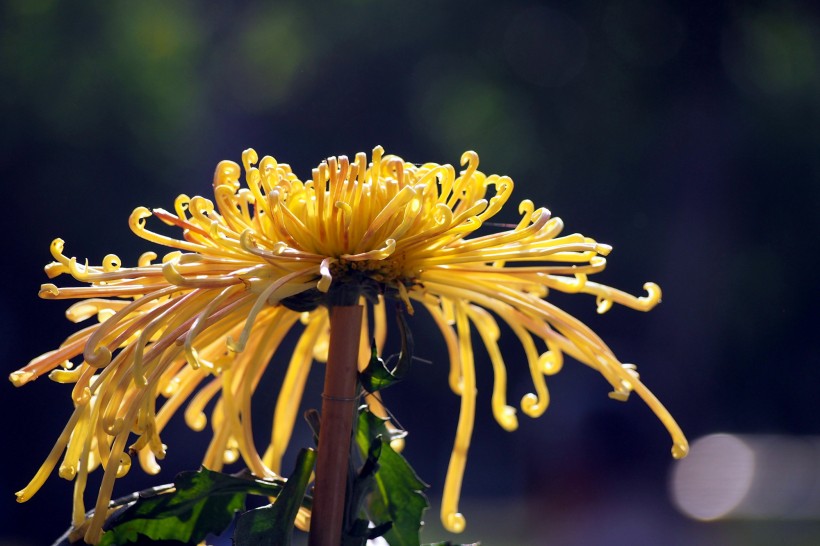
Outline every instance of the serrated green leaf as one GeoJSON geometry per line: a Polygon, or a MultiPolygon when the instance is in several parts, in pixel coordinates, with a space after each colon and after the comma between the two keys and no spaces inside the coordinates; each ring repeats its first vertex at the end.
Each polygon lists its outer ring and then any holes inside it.
{"type": "Polygon", "coordinates": [[[104,546],[121,545],[149,539],[153,541],[170,540],[196,544],[210,534],[219,534],[229,526],[236,512],[244,509],[247,493],[275,496],[281,492],[283,486],[279,483],[228,475],[203,468],[196,472],[186,471],[176,476],[173,488],[164,486],[139,493],[135,501],[106,521],[106,530],[99,545],[104,546]]]}
{"type": "MultiPolygon", "coordinates": [[[[382,444],[382,440],[378,439],[371,443],[367,458],[355,477],[349,481],[345,506],[345,520],[347,529],[343,530],[343,546],[351,546],[345,542],[346,534],[354,540],[349,543],[354,545],[356,539],[361,543],[366,534],[369,522],[359,518],[366,499],[372,489],[375,482],[375,473],[378,468],[378,459],[382,444]],[[362,523],[364,524],[364,532],[360,532],[362,523]]],[[[350,449],[356,449],[352,445],[350,449]]]]}
{"type": "Polygon", "coordinates": [[[235,546],[287,546],[291,544],[294,523],[298,510],[303,504],[307,487],[316,460],[316,452],[311,449],[302,449],[297,458],[296,466],[275,503],[243,513],[237,520],[234,542],[235,546]]]}
{"type": "Polygon", "coordinates": [[[367,367],[361,373],[359,378],[363,388],[368,392],[373,393],[388,387],[402,380],[409,370],[413,355],[414,344],[412,334],[407,323],[402,310],[397,310],[397,319],[401,341],[401,349],[398,355],[392,355],[386,362],[378,355],[374,339],[371,345],[371,357],[367,367]],[[396,360],[396,364],[391,370],[390,366],[393,360],[396,360]]]}
{"type": "MultiPolygon", "coordinates": [[[[404,458],[390,447],[389,443],[383,441],[378,456],[378,467],[374,475],[375,486],[366,502],[366,511],[371,520],[377,525],[392,522],[391,527],[383,536],[391,546],[420,546],[419,532],[422,524],[422,515],[429,505],[423,491],[428,487],[416,474],[404,458]]],[[[391,438],[384,421],[364,408],[359,416],[356,438],[357,443],[363,454],[371,453],[371,444],[379,438],[391,438]]]]}
{"type": "Polygon", "coordinates": [[[398,380],[387,367],[383,359],[379,357],[374,340],[371,345],[371,357],[367,367],[360,373],[359,380],[363,388],[368,392],[373,393],[389,386],[398,380]]]}

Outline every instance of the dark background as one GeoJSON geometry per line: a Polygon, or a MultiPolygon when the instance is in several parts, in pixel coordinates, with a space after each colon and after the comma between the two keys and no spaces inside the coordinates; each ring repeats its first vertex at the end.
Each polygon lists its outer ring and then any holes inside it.
{"type": "MultiPolygon", "coordinates": [[[[558,303],[593,327],[625,362],[637,362],[643,379],[673,413],[691,440],[715,432],[806,436],[819,434],[816,332],[820,155],[820,11],[808,2],[583,1],[579,2],[452,2],[338,1],[320,8],[297,2],[72,2],[12,0],[0,7],[0,102],[4,253],[0,319],[2,362],[7,374],[60,343],[74,328],[61,315],[68,304],[37,299],[51,239],[65,238],[68,253],[97,263],[110,251],[132,264],[148,246],[128,231],[127,217],[135,206],[170,207],[177,193],[209,195],[214,166],[222,158],[238,161],[247,146],[291,164],[301,177],[326,156],[368,151],[378,144],[412,162],[457,163],[463,150],[477,150],[483,172],[511,175],[517,188],[502,221],[517,221],[516,203],[525,198],[550,208],[568,227],[616,247],[598,281],[641,295],[643,281],[656,281],[664,290],[663,304],[647,315],[619,307],[599,318],[591,296],[556,297],[558,303]]],[[[820,514],[813,519],[695,522],[676,512],[666,488],[672,461],[666,432],[636,396],[625,405],[609,400],[604,380],[573,361],[549,381],[553,406],[537,421],[522,416],[520,430],[508,435],[490,416],[491,371],[485,358],[479,361],[479,414],[465,480],[463,508],[469,524],[463,540],[483,539],[486,545],[597,544],[820,543],[820,514]]],[[[0,545],[48,545],[69,523],[71,485],[54,475],[30,502],[17,506],[12,493],[26,484],[47,454],[70,412],[69,390],[44,379],[20,389],[1,387],[0,545]]],[[[441,493],[459,402],[446,386],[446,353],[430,322],[420,314],[414,323],[427,364],[417,363],[409,380],[389,393],[390,407],[410,433],[406,455],[431,487],[428,540],[439,539],[437,496],[441,493]]],[[[176,471],[196,466],[207,437],[179,426],[165,434],[170,452],[160,477],[145,477],[137,467],[116,489],[120,493],[171,480],[176,471]]],[[[529,390],[526,365],[512,333],[506,332],[511,404],[529,390]]],[[[317,366],[305,404],[317,406],[321,371],[317,366]]],[[[260,394],[258,415],[266,415],[273,402],[260,394]]],[[[304,431],[293,444],[307,443],[304,431]]]]}

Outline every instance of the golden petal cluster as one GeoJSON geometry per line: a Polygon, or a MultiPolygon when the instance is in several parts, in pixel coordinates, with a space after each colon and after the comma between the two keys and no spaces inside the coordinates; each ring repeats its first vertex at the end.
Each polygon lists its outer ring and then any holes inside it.
{"type": "Polygon", "coordinates": [[[327,360],[328,305],[361,301],[367,306],[360,362],[366,365],[370,339],[375,338],[380,351],[386,338],[385,300],[398,300],[410,311],[424,307],[440,330],[449,352],[449,387],[462,400],[456,435],[443,493],[441,519],[448,531],[459,532],[466,526],[457,504],[472,433],[477,395],[472,335],[477,333],[490,358],[494,380],[491,401],[495,418],[506,431],[518,428],[516,409],[507,402],[506,367],[499,343],[502,321],[523,347],[534,388],[519,402],[523,414],[539,417],[550,403],[545,377],[560,371],[565,354],[599,371],[613,388],[612,397],[623,401],[634,390],[651,408],[671,433],[675,458],[685,455],[688,443],[670,414],[641,382],[632,364],[622,364],[592,330],[545,299],[550,290],[594,295],[599,314],[616,303],[646,312],[661,300],[658,285],[645,283],[646,296],[636,297],[588,279],[604,268],[611,247],[579,234],[562,235],[563,221],[525,199],[519,206],[520,222],[497,232],[476,235],[506,204],[514,187],[510,177],[482,174],[474,151],[463,154],[460,173],[451,165],[409,163],[376,147],[369,163],[365,154],[327,158],[305,182],[271,156],[260,159],[252,148],[243,152],[244,182],[240,165],[224,160],[215,169],[213,198],[178,196],[171,211],[139,207],[128,221],[135,235],[170,250],[159,260],[154,252],[145,253],[132,268],[110,254],[96,267],[65,256],[63,240],[52,242],[48,277],[70,274],[81,286],[42,285],[41,298],[78,300],[66,313],[71,322],[97,320],[9,376],[17,387],[44,375],[72,386],[73,413],[42,467],[18,496],[20,502],[30,499],[56,467],[61,477],[75,481],[73,523],[88,543],[98,543],[116,479],[129,471],[134,456],[146,473],[156,473],[167,449],[160,435],[172,416],[180,411],[193,430],[211,429],[211,439],[202,464],[214,471],[240,459],[259,477],[276,476],[290,437],[312,362],[327,360]],[[299,331],[276,405],[268,443],[256,446],[250,402],[262,376],[290,330],[299,331]],[[93,517],[86,521],[84,495],[89,473],[100,466],[104,470],[93,517]],[[147,229],[150,216],[181,231],[177,238],[147,229]]]}

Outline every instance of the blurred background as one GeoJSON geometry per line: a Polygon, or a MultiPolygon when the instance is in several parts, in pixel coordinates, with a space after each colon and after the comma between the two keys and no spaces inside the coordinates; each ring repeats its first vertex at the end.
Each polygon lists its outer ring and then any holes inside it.
{"type": "MultiPolygon", "coordinates": [[[[54,0],[5,0],[0,9],[0,105],[4,251],[0,357],[7,374],[58,344],[75,328],[62,315],[68,304],[37,299],[52,238],[65,238],[68,253],[97,263],[111,251],[130,264],[150,246],[130,234],[126,220],[135,206],[170,207],[178,193],[209,195],[214,166],[222,159],[238,160],[248,146],[290,164],[301,177],[328,155],[368,152],[377,144],[411,162],[457,163],[463,150],[476,149],[484,172],[510,175],[516,183],[513,203],[528,197],[564,219],[568,232],[579,231],[615,247],[600,281],[634,293],[649,279],[664,288],[663,304],[647,315],[619,307],[600,317],[590,296],[555,298],[559,304],[594,328],[623,361],[638,363],[642,378],[678,419],[694,445],[691,458],[676,464],[664,429],[637,396],[624,404],[607,399],[608,386],[599,375],[574,361],[549,380],[553,405],[538,421],[522,417],[519,431],[507,434],[491,420],[489,398],[492,376],[487,359],[479,360],[479,410],[461,503],[469,526],[462,537],[446,535],[438,522],[438,503],[457,419],[458,399],[447,388],[444,344],[424,316],[413,322],[423,362],[387,396],[392,410],[410,434],[405,454],[431,488],[425,540],[482,540],[484,545],[820,544],[819,362],[816,345],[818,213],[820,192],[820,10],[815,4],[784,1],[735,2],[624,0],[469,2],[334,1],[319,8],[303,2],[58,2],[54,0]]],[[[70,413],[69,390],[44,379],[22,388],[0,387],[3,420],[0,483],[0,545],[49,545],[69,524],[71,485],[54,475],[30,502],[16,506],[13,493],[24,486],[47,455],[70,413]]],[[[118,485],[117,494],[171,481],[177,471],[196,467],[207,438],[177,423],[164,437],[171,447],[161,475],[147,478],[137,468],[118,485]]],[[[526,363],[508,331],[509,400],[516,401],[530,389],[526,363]]],[[[322,369],[315,368],[305,406],[318,406],[322,369]]],[[[305,426],[292,445],[310,443],[305,426]]],[[[500,221],[518,221],[514,204],[500,221]]],[[[257,396],[261,416],[273,403],[257,396]]]]}

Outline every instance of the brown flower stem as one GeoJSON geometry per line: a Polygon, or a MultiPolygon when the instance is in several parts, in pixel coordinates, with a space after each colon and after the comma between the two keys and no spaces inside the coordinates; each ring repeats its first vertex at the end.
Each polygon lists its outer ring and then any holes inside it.
{"type": "Polygon", "coordinates": [[[353,421],[356,409],[356,395],[359,347],[363,310],[361,305],[344,305],[330,307],[330,340],[326,367],[317,458],[315,486],[309,538],[309,546],[339,546],[341,542],[345,503],[349,456],[353,421]]]}

